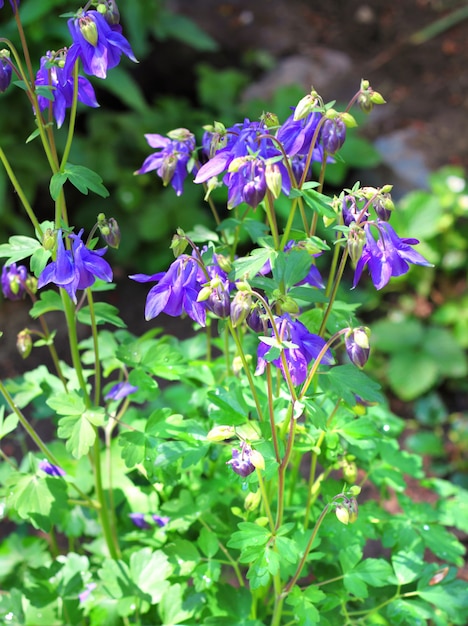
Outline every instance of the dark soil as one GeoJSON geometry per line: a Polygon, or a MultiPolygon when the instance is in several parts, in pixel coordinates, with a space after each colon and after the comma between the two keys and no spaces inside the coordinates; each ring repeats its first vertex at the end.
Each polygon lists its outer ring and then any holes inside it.
{"type": "MultiPolygon", "coordinates": [[[[383,94],[388,104],[371,128],[374,136],[412,126],[417,132],[414,141],[423,154],[430,169],[449,164],[460,164],[468,169],[468,137],[466,120],[468,111],[468,18],[417,44],[411,39],[422,30],[467,4],[462,0],[377,0],[367,2],[360,0],[246,0],[223,1],[215,0],[198,0],[190,2],[175,0],[170,4],[177,12],[187,15],[219,43],[221,53],[232,66],[238,64],[254,51],[267,51],[278,61],[294,55],[313,58],[319,48],[343,53],[350,61],[350,68],[339,74],[336,81],[327,83],[322,93],[325,101],[342,97],[348,99],[357,89],[361,78],[367,78],[375,90],[383,94]]],[[[334,74],[333,63],[328,72],[334,74]]]]}

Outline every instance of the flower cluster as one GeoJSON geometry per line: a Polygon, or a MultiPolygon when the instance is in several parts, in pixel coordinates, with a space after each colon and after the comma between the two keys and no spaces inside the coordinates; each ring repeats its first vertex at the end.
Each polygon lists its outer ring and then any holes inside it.
{"type": "Polygon", "coordinates": [[[353,195],[348,195],[343,198],[342,207],[342,215],[343,223],[350,228],[348,239],[348,249],[355,265],[353,288],[357,286],[364,268],[367,266],[376,290],[382,289],[388,283],[391,278],[403,275],[409,270],[409,264],[432,266],[425,258],[412,247],[420,242],[413,238],[400,238],[388,221],[393,209],[393,204],[386,188],[379,190],[372,188],[362,188],[353,195]],[[376,219],[371,219],[370,208],[375,210],[376,219]],[[371,228],[375,229],[376,239],[371,228]]]}
{"type": "Polygon", "coordinates": [[[11,265],[3,265],[1,279],[1,286],[4,297],[10,300],[19,300],[25,295],[27,287],[28,273],[27,268],[23,265],[16,265],[16,263],[12,263],[11,265]]]}

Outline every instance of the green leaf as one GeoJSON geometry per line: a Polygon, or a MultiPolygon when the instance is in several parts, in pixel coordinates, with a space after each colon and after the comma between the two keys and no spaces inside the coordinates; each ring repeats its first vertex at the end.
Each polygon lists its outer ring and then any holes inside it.
{"type": "Polygon", "coordinates": [[[67,507],[66,483],[61,479],[47,476],[43,478],[36,476],[13,475],[8,488],[7,505],[15,510],[22,519],[28,519],[37,527],[46,532],[50,531],[52,525],[60,522],[67,507]]]}
{"type": "Polygon", "coordinates": [[[140,431],[124,431],[119,437],[119,445],[123,448],[121,454],[126,465],[129,469],[133,469],[137,465],[146,460],[150,463],[155,461],[158,441],[155,437],[150,434],[144,433],[140,431]]]}
{"type": "Polygon", "coordinates": [[[112,598],[118,599],[124,597],[131,597],[135,595],[137,590],[130,576],[130,570],[126,563],[120,560],[105,559],[103,566],[97,573],[102,582],[103,590],[112,598]]]}
{"type": "Polygon", "coordinates": [[[172,567],[169,562],[167,557],[161,550],[153,551],[148,546],[132,553],[130,560],[130,574],[133,581],[140,591],[151,596],[151,603],[156,604],[161,600],[169,586],[167,579],[172,572],[172,567]]]}
{"type": "MultiPolygon", "coordinates": [[[[117,308],[110,304],[103,302],[96,302],[94,305],[94,313],[97,325],[108,323],[120,328],[126,328],[125,322],[119,317],[117,308]]],[[[77,316],[78,320],[83,324],[92,325],[92,320],[89,305],[79,310],[77,316]]]]}
{"type": "Polygon", "coordinates": [[[64,417],[59,420],[57,433],[60,438],[67,439],[66,448],[77,460],[88,453],[96,438],[96,431],[91,421],[83,414],[82,416],[76,415],[69,415],[64,417]]]}
{"type": "Polygon", "coordinates": [[[419,554],[411,550],[403,550],[392,555],[392,564],[397,580],[400,585],[404,585],[410,583],[419,578],[425,566],[424,560],[422,558],[419,554]]]}
{"type": "Polygon", "coordinates": [[[177,624],[182,624],[193,615],[195,609],[189,610],[183,609],[183,587],[178,583],[175,584],[170,586],[165,592],[158,605],[158,611],[163,623],[163,626],[173,626],[177,624]]]}
{"type": "Polygon", "coordinates": [[[355,406],[356,402],[356,395],[370,402],[383,402],[383,397],[380,391],[380,385],[371,379],[363,372],[351,364],[347,364],[334,367],[324,373],[321,377],[320,383],[324,391],[333,392],[338,398],[342,398],[349,406],[355,406]]]}
{"type": "Polygon", "coordinates": [[[42,245],[35,239],[21,235],[15,235],[9,238],[9,244],[0,244],[0,258],[7,258],[5,264],[11,264],[28,257],[32,255],[42,245]]]}
{"type": "Polygon", "coordinates": [[[273,276],[278,284],[283,283],[286,289],[295,285],[306,277],[311,267],[311,255],[305,250],[294,249],[287,252],[279,252],[272,263],[272,270],[273,276]]]}
{"type": "Polygon", "coordinates": [[[211,558],[215,556],[219,549],[218,540],[215,533],[207,528],[203,527],[200,532],[197,544],[206,557],[211,558]]]}
{"type": "MultiPolygon", "coordinates": [[[[466,581],[460,580],[451,580],[434,585],[430,585],[425,579],[420,579],[417,590],[421,598],[435,606],[440,610],[445,611],[449,617],[459,619],[462,617],[468,618],[468,600],[467,585],[466,581]]],[[[459,621],[458,623],[467,623],[459,621]]]]}
{"type": "Polygon", "coordinates": [[[58,172],[52,176],[50,184],[50,193],[53,199],[57,200],[63,186],[67,180],[71,183],[83,194],[87,195],[89,190],[104,198],[109,197],[109,192],[102,183],[102,179],[98,174],[86,167],[79,165],[74,165],[67,162],[63,172],[58,172]]]}
{"type": "Polygon", "coordinates": [[[30,314],[33,319],[37,319],[39,317],[44,314],[52,311],[63,310],[62,300],[60,296],[56,291],[50,290],[40,292],[39,300],[35,302],[30,310],[30,314]]]}
{"type": "MultiPolygon", "coordinates": [[[[304,197],[306,204],[315,212],[323,217],[336,218],[336,213],[331,207],[332,199],[329,197],[313,189],[308,189],[301,191],[300,195],[304,197]]],[[[294,197],[291,193],[290,197],[294,197]]],[[[299,190],[293,190],[296,192],[299,190]]]]}
{"type": "Polygon", "coordinates": [[[310,586],[302,590],[297,586],[295,586],[287,597],[286,603],[293,607],[294,615],[297,622],[302,626],[311,626],[320,623],[320,613],[316,606],[318,603],[326,597],[322,591],[316,587],[310,586]]]}
{"type": "Polygon", "coordinates": [[[271,536],[270,531],[266,528],[250,522],[242,522],[238,524],[239,530],[233,533],[227,544],[228,547],[236,548],[242,550],[248,547],[256,546],[261,548],[267,543],[271,536]]]}
{"type": "Polygon", "coordinates": [[[438,368],[437,361],[425,352],[413,350],[411,351],[403,351],[397,354],[392,355],[388,369],[388,378],[391,389],[397,396],[406,401],[410,401],[415,399],[431,389],[438,379],[438,368]]]}
{"type": "Polygon", "coordinates": [[[50,398],[46,400],[46,404],[54,410],[59,415],[65,415],[69,416],[76,415],[78,416],[83,414],[86,408],[83,398],[75,391],[68,392],[60,392],[53,394],[50,398]]]}
{"type": "Polygon", "coordinates": [[[15,429],[17,425],[19,420],[16,414],[14,413],[9,414],[5,419],[4,416],[5,407],[1,405],[0,410],[0,440],[15,429]]]}
{"type": "Polygon", "coordinates": [[[47,263],[51,256],[51,251],[47,250],[41,246],[35,250],[31,257],[30,262],[30,268],[34,276],[38,278],[45,267],[47,263]]]}
{"type": "Polygon", "coordinates": [[[246,275],[251,278],[255,276],[265,264],[268,261],[273,261],[277,255],[276,251],[270,248],[258,248],[253,250],[249,256],[238,259],[233,263],[235,269],[230,273],[230,278],[235,281],[244,279],[246,275]]]}

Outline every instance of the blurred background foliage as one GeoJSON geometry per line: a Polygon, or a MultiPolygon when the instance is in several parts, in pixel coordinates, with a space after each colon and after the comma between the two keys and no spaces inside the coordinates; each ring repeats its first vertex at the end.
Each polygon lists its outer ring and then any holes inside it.
{"type": "MultiPolygon", "coordinates": [[[[201,140],[202,126],[218,120],[228,126],[245,118],[256,119],[265,109],[275,112],[282,122],[290,113],[290,107],[304,95],[300,86],[281,87],[270,101],[244,101],[241,97],[246,86],[274,61],[263,51],[245,53],[233,67],[226,63],[216,43],[186,17],[171,12],[164,0],[118,0],[124,32],[140,62],[136,66],[123,57],[121,65],[110,72],[105,82],[91,77],[101,109],[93,110],[82,108],[70,162],[84,164],[99,173],[111,193],[107,201],[95,196],[83,197],[69,188],[70,214],[76,227],[90,229],[100,211],[117,218],[123,234],[121,248],[113,257],[125,274],[135,270],[152,274],[170,263],[169,241],[176,228],[191,229],[196,224],[211,226],[211,215],[203,203],[203,188],[186,183],[184,194],[178,198],[170,187],[165,189],[156,175],[133,176],[151,150],[144,139],[144,133],[164,134],[177,127],[187,127],[201,140]]],[[[460,168],[447,167],[430,175],[428,190],[415,190],[400,200],[391,220],[399,235],[421,239],[420,251],[435,265],[433,269],[415,267],[403,277],[392,281],[382,292],[376,292],[368,279],[355,290],[354,297],[363,304],[362,317],[371,326],[373,351],[368,369],[378,378],[414,431],[406,442],[414,450],[431,457],[434,471],[468,487],[468,385],[467,381],[468,313],[467,271],[468,263],[468,197],[466,175],[460,168]]],[[[49,175],[38,141],[30,143],[28,160],[24,159],[24,143],[35,127],[29,106],[21,89],[9,89],[0,99],[0,132],[3,147],[28,195],[42,219],[51,217],[52,205],[48,189],[49,175]]],[[[57,15],[75,10],[68,0],[23,1],[20,8],[36,71],[44,52],[70,44],[66,19],[58,20],[57,15]]],[[[379,166],[379,154],[358,130],[350,133],[341,154],[342,159],[328,168],[326,180],[329,194],[355,182],[355,174],[379,166]]],[[[31,232],[3,171],[0,171],[0,226],[3,242],[10,234],[31,232]]],[[[2,35],[19,45],[10,10],[1,11],[2,35]]],[[[65,140],[65,132],[56,134],[59,145],[65,140]]]]}

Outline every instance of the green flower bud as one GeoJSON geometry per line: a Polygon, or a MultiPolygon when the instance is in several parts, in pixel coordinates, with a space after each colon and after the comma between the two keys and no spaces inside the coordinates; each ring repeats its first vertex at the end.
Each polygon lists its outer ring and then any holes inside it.
{"type": "Polygon", "coordinates": [[[250,293],[245,291],[238,291],[235,296],[231,304],[231,308],[230,315],[232,324],[234,328],[238,326],[243,322],[244,322],[251,310],[252,306],[252,299],[250,293]]]}
{"type": "Polygon", "coordinates": [[[171,139],[177,141],[186,141],[192,138],[193,137],[193,133],[191,133],[188,129],[184,128],[180,128],[172,130],[166,134],[171,139]]]}
{"type": "Polygon", "coordinates": [[[219,254],[216,254],[216,259],[219,266],[224,272],[229,273],[232,269],[232,264],[231,260],[227,257],[223,255],[219,254]]]}
{"type": "Polygon", "coordinates": [[[301,99],[296,106],[294,114],[294,122],[305,118],[319,103],[318,96],[317,92],[313,91],[301,99]]]}
{"type": "Polygon", "coordinates": [[[265,112],[261,115],[260,119],[267,127],[268,128],[274,128],[279,126],[279,119],[277,115],[273,113],[269,112],[265,112]]]}
{"type": "Polygon", "coordinates": [[[175,258],[177,258],[184,253],[186,248],[187,248],[188,242],[186,238],[185,233],[181,228],[178,228],[171,241],[170,248],[173,252],[175,258]]]}
{"type": "Polygon", "coordinates": [[[42,244],[45,250],[49,250],[49,251],[53,250],[56,244],[56,232],[48,227],[43,235],[42,244]]]}
{"type": "Polygon", "coordinates": [[[29,329],[25,329],[20,332],[17,336],[16,346],[19,353],[24,360],[30,355],[32,348],[32,340],[31,335],[29,329]]]}
{"type": "Polygon", "coordinates": [[[216,426],[209,431],[206,437],[208,441],[213,442],[217,442],[224,441],[231,438],[235,435],[235,430],[233,426],[221,425],[216,426]]]}
{"type": "Polygon", "coordinates": [[[365,233],[363,229],[356,226],[356,227],[351,226],[348,235],[348,240],[347,244],[350,257],[355,266],[361,257],[363,248],[365,243],[365,233]]]}
{"type": "Polygon", "coordinates": [[[287,296],[281,296],[277,301],[278,304],[282,312],[293,314],[297,314],[300,310],[299,306],[295,300],[291,296],[285,295],[287,296]]]}
{"type": "Polygon", "coordinates": [[[251,511],[255,510],[259,507],[261,500],[261,493],[259,489],[258,491],[254,492],[249,492],[246,497],[244,502],[244,506],[246,511],[251,511]]]}
{"type": "Polygon", "coordinates": [[[343,476],[344,480],[349,484],[353,484],[357,478],[357,467],[355,462],[350,462],[344,459],[342,468],[343,476]]]}
{"type": "Polygon", "coordinates": [[[263,456],[259,451],[255,450],[251,450],[250,459],[250,461],[255,468],[260,470],[264,470],[265,468],[265,461],[263,456]]]}
{"type": "Polygon", "coordinates": [[[265,177],[267,186],[270,191],[275,199],[277,199],[281,193],[282,187],[282,178],[281,171],[277,163],[272,164],[268,163],[265,169],[265,177]]]}
{"type": "Polygon", "coordinates": [[[349,521],[349,513],[348,509],[344,506],[340,505],[338,505],[335,510],[335,513],[338,520],[342,523],[346,525],[348,525],[349,521]]]}

